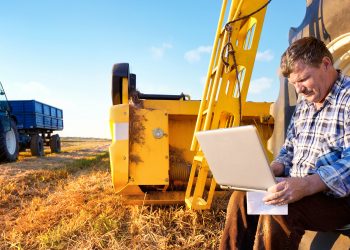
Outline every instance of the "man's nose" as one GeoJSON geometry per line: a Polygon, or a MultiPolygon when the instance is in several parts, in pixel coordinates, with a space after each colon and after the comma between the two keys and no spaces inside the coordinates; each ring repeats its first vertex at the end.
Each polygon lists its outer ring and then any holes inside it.
{"type": "Polygon", "coordinates": [[[297,93],[300,94],[298,93],[303,93],[305,91],[305,87],[301,84],[299,83],[297,83],[294,85],[297,93]]]}

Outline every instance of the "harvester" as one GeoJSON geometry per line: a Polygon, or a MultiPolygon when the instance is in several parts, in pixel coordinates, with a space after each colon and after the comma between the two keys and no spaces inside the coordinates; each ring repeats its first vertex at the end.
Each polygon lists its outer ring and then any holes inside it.
{"type": "MultiPolygon", "coordinates": [[[[176,95],[148,95],[140,93],[136,87],[136,75],[129,72],[129,65],[125,63],[115,64],[113,68],[112,91],[113,105],[110,112],[110,122],[113,143],[110,148],[111,156],[111,168],[114,187],[118,193],[131,196],[134,201],[138,197],[145,203],[174,203],[182,202],[186,199],[188,206],[194,209],[209,209],[217,186],[210,173],[209,169],[193,135],[195,131],[236,126],[243,124],[255,124],[260,130],[264,137],[265,147],[273,129],[273,120],[270,114],[270,103],[263,103],[245,102],[266,8],[261,8],[261,10],[240,22],[233,23],[229,32],[222,28],[224,24],[224,16],[228,6],[228,1],[224,1],[222,8],[212,54],[202,101],[194,101],[184,94],[176,95]],[[231,35],[231,41],[240,41],[233,55],[230,50],[234,48],[232,43],[227,43],[231,35]],[[233,31],[239,27],[239,32],[233,31]],[[237,65],[232,61],[237,59],[237,65]]],[[[243,16],[256,11],[256,5],[246,1],[242,6],[238,6],[236,2],[232,2],[229,14],[229,21],[237,18],[238,7],[243,10],[243,16]]],[[[266,5],[268,1],[259,1],[260,6],[266,5]]]]}
{"type": "MultiPolygon", "coordinates": [[[[284,140],[287,126],[297,100],[294,88],[288,84],[287,79],[280,78],[280,93],[276,102],[250,102],[246,100],[265,15],[270,0],[223,0],[222,6],[202,97],[201,101],[192,101],[186,94],[174,95],[162,95],[142,94],[136,87],[136,75],[130,72],[129,63],[119,63],[114,65],[112,75],[112,106],[110,110],[110,124],[112,139],[110,154],[112,181],[116,191],[136,203],[167,204],[183,202],[191,209],[210,209],[214,195],[219,195],[221,190],[212,177],[209,167],[193,133],[198,131],[252,124],[257,127],[270,161],[277,154],[284,140]]],[[[340,69],[346,74],[350,74],[350,26],[349,1],[335,0],[307,0],[306,15],[300,26],[289,30],[289,43],[303,36],[314,36],[323,40],[333,54],[336,67],[340,69]]]]}

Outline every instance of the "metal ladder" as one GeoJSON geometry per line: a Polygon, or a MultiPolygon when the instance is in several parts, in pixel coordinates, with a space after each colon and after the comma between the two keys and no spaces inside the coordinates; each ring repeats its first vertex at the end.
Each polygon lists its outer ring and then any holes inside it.
{"type": "MultiPolygon", "coordinates": [[[[226,128],[240,125],[242,118],[250,107],[246,100],[249,85],[264,19],[267,5],[270,1],[268,0],[232,0],[228,10],[228,4],[229,0],[223,0],[221,11],[215,38],[205,86],[203,93],[195,128],[195,132],[221,128],[226,128]],[[223,25],[225,15],[228,15],[227,19],[227,23],[223,25]]],[[[193,161],[191,171],[185,196],[185,203],[190,209],[201,210],[210,208],[216,187],[215,179],[211,175],[209,167],[194,134],[190,150],[196,152],[193,161]]]]}

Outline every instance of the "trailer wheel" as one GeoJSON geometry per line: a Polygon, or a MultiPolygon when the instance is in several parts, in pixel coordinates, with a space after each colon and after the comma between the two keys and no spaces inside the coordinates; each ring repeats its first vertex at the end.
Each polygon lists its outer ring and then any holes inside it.
{"type": "Polygon", "coordinates": [[[60,153],[61,151],[61,143],[60,138],[58,134],[57,134],[50,136],[50,148],[52,153],[60,153]]]}
{"type": "MultiPolygon", "coordinates": [[[[15,122],[11,120],[10,125],[10,129],[9,131],[0,133],[0,158],[2,161],[6,161],[10,162],[14,161],[18,158],[19,150],[19,138],[18,133],[15,122]]],[[[3,131],[2,125],[0,125],[1,127],[1,131],[3,131]]]]}
{"type": "Polygon", "coordinates": [[[44,145],[42,137],[40,135],[36,134],[31,137],[30,147],[32,156],[37,156],[39,157],[44,156],[44,145]]]}

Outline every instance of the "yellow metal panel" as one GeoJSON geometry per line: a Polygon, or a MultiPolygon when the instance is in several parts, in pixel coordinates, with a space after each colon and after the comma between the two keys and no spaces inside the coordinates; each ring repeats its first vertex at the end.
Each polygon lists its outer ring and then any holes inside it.
{"type": "Polygon", "coordinates": [[[270,114],[270,107],[272,104],[272,102],[245,102],[243,106],[243,116],[269,116],[270,114]]]}
{"type": "Polygon", "coordinates": [[[201,101],[192,101],[172,100],[143,100],[143,107],[146,109],[154,109],[163,110],[167,112],[168,114],[173,115],[171,114],[177,115],[175,114],[184,115],[195,115],[197,116],[199,108],[200,102],[201,101]]]}
{"type": "Polygon", "coordinates": [[[110,112],[110,124],[112,139],[112,143],[109,148],[110,154],[110,165],[111,169],[112,181],[114,187],[117,192],[120,192],[128,183],[128,173],[129,151],[128,129],[129,115],[129,105],[125,104],[117,105],[111,107],[110,112]]]}
{"type": "Polygon", "coordinates": [[[178,157],[182,157],[182,159],[176,159],[179,160],[183,160],[191,164],[192,160],[194,156],[194,152],[190,152],[190,147],[194,131],[197,115],[169,115],[169,145],[180,152],[181,156],[177,155],[178,157]]]}
{"type": "MultiPolygon", "coordinates": [[[[138,134],[137,143],[131,143],[132,145],[130,152],[130,177],[129,175],[130,184],[137,185],[167,185],[169,182],[169,142],[168,121],[168,117],[167,113],[161,110],[137,109],[133,109],[133,119],[137,118],[139,120],[137,124],[138,128],[138,134]]],[[[131,119],[130,123],[134,122],[131,119]]],[[[130,135],[131,138],[134,135],[130,135]]]]}

